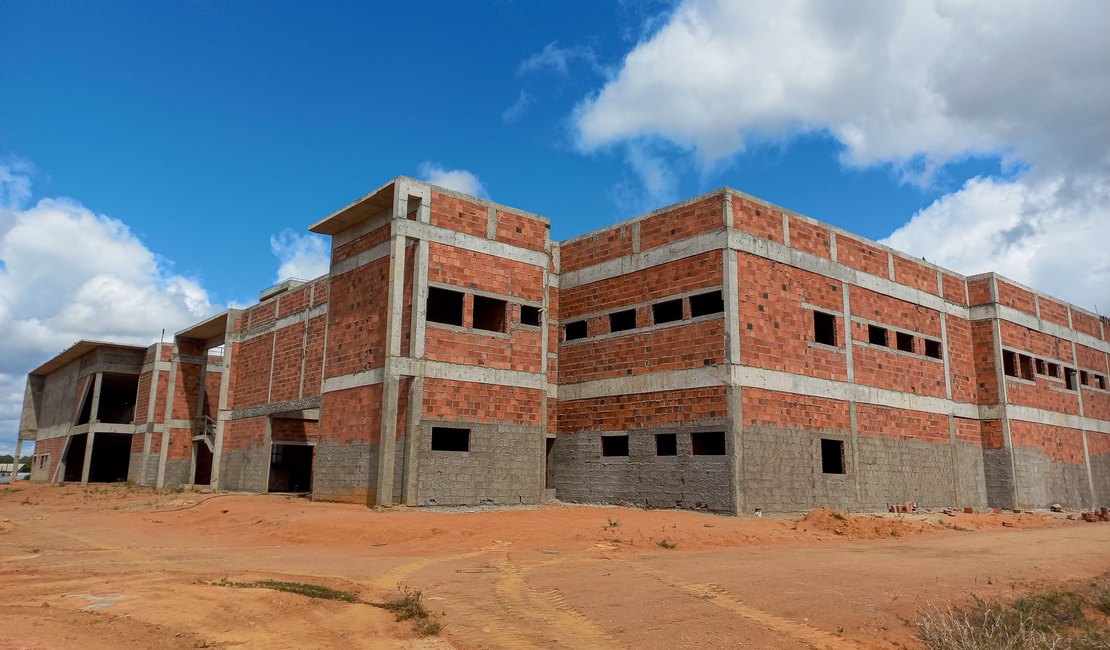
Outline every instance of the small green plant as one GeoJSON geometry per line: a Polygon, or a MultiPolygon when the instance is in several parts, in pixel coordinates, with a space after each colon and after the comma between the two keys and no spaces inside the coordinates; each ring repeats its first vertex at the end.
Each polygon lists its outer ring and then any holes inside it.
{"type": "Polygon", "coordinates": [[[846,521],[846,517],[843,513],[834,510],[829,514],[835,519],[842,521],[846,521]]]}
{"type": "Polygon", "coordinates": [[[29,549],[28,548],[28,552],[32,554],[38,554],[41,552],[41,548],[37,547],[29,549]]]}
{"type": "Polygon", "coordinates": [[[324,586],[307,583],[267,580],[248,582],[238,582],[230,581],[226,577],[214,584],[218,586],[241,588],[262,588],[296,594],[312,598],[341,601],[355,603],[361,601],[355,594],[334,589],[324,586]]]}
{"type": "Polygon", "coordinates": [[[21,505],[33,505],[33,503],[30,499],[29,497],[25,497],[21,502],[21,505]]]}
{"type": "Polygon", "coordinates": [[[662,548],[667,549],[673,549],[677,547],[677,543],[672,542],[665,538],[656,543],[662,548]]]}
{"type": "Polygon", "coordinates": [[[442,626],[439,622],[431,618],[422,601],[422,592],[418,590],[411,590],[403,585],[399,585],[398,594],[395,598],[379,603],[370,603],[375,606],[394,613],[396,621],[413,620],[413,630],[420,636],[430,636],[438,634],[441,630],[442,626]]]}
{"type": "Polygon", "coordinates": [[[615,519],[609,518],[606,528],[609,529],[614,529],[620,527],[620,521],[615,519]]]}

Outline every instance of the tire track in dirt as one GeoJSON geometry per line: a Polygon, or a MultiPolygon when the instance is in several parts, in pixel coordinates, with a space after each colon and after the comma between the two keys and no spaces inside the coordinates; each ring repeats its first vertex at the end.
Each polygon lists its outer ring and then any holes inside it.
{"type": "Polygon", "coordinates": [[[497,602],[519,619],[525,619],[543,628],[546,634],[565,647],[612,648],[626,647],[597,626],[588,618],[568,603],[564,594],[557,588],[540,592],[527,584],[527,574],[535,567],[558,564],[559,561],[544,562],[531,567],[523,567],[516,565],[507,558],[504,562],[498,564],[499,572],[494,586],[497,602]]]}
{"type": "Polygon", "coordinates": [[[494,544],[452,556],[423,558],[399,565],[387,571],[369,582],[370,587],[381,590],[396,587],[403,582],[405,577],[425,568],[436,565],[449,563],[464,559],[476,557],[507,548],[512,543],[506,542],[495,542],[494,544]]]}
{"type": "Polygon", "coordinates": [[[681,581],[657,571],[637,568],[637,570],[688,595],[701,599],[705,602],[711,603],[742,618],[758,624],[770,630],[816,649],[849,650],[857,650],[867,647],[853,640],[842,638],[809,625],[776,615],[746,604],[741,601],[725,589],[712,583],[693,583],[681,581]]]}

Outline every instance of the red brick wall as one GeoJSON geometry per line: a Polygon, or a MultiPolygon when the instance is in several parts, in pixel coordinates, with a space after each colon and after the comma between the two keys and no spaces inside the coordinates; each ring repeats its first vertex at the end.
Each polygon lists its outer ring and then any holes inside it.
{"type": "Polygon", "coordinates": [[[1062,303],[1043,296],[1039,298],[1040,315],[1042,319],[1061,325],[1065,327],[1070,327],[1068,312],[1068,308],[1062,303]]]}
{"type": "Polygon", "coordinates": [[[1029,291],[1012,284],[1008,283],[1001,279],[997,279],[998,293],[999,304],[1005,305],[1031,315],[1036,315],[1036,310],[1033,293],[1029,291]]]}
{"type": "Polygon", "coordinates": [[[1085,333],[1099,340],[1102,336],[1100,329],[1098,319],[1083,312],[1074,309],[1071,310],[1072,316],[1072,324],[1075,330],[1081,332],[1085,333]]]}
{"type": "Polygon", "coordinates": [[[737,229],[759,237],[780,243],[784,242],[783,220],[781,212],[738,196],[733,196],[733,226],[737,229]]]}
{"type": "Polygon", "coordinates": [[[613,431],[683,425],[727,418],[727,406],[724,387],[716,387],[609,396],[601,398],[559,402],[558,409],[559,430],[567,434],[583,431],[613,431]]]}
{"type": "MultiPolygon", "coordinates": [[[[518,328],[510,328],[507,334],[488,334],[481,331],[463,331],[438,326],[432,322],[426,329],[426,355],[428,359],[453,363],[509,369],[530,372],[540,372],[542,336],[541,331],[518,328]]],[[[519,323],[519,305],[510,305],[514,320],[519,323]]]]}
{"type": "Polygon", "coordinates": [[[1002,449],[1004,446],[1004,435],[1001,420],[995,419],[981,421],[980,425],[982,445],[985,449],[1002,449]]]}
{"type": "Polygon", "coordinates": [[[429,247],[429,281],[452,285],[464,289],[478,289],[513,297],[541,302],[543,293],[543,268],[481,253],[432,242],[429,247]]]}
{"type": "Polygon", "coordinates": [[[314,397],[320,394],[321,385],[325,337],[327,321],[327,316],[320,316],[309,320],[304,362],[305,366],[304,375],[304,397],[314,397]]]}
{"type": "Polygon", "coordinates": [[[136,402],[134,413],[133,423],[138,424],[145,424],[147,421],[147,416],[150,400],[150,389],[153,377],[153,371],[142,373],[139,377],[136,402]]]}
{"type": "Polygon", "coordinates": [[[271,425],[271,440],[283,442],[314,442],[318,439],[319,431],[319,425],[318,421],[281,418],[273,418],[271,425]]]}
{"type": "Polygon", "coordinates": [[[377,245],[389,240],[392,233],[391,225],[387,224],[360,236],[349,242],[335,248],[332,255],[332,263],[334,264],[359,253],[370,249],[377,245]]]}
{"type": "MultiPolygon", "coordinates": [[[[939,341],[941,337],[940,324],[940,311],[917,305],[853,285],[849,288],[852,315],[882,324],[919,333],[939,341]]],[[[863,327],[863,337],[855,336],[857,340],[867,340],[866,327],[863,327]]]]}
{"type": "Polygon", "coordinates": [[[853,347],[853,360],[856,383],[882,388],[935,397],[946,397],[943,362],[931,358],[895,352],[887,348],[858,346],[853,347]]]}
{"type": "Polygon", "coordinates": [[[595,265],[605,261],[622,257],[632,254],[632,225],[626,224],[621,226],[613,228],[567,242],[560,246],[560,253],[561,271],[565,273],[595,265]]]}
{"type": "Polygon", "coordinates": [[[576,341],[562,346],[560,354],[559,383],[568,383],[678,369],[699,367],[724,363],[724,331],[723,318],[647,331],[639,331],[604,339],[576,341]]]}
{"type": "Polygon", "coordinates": [[[972,306],[989,304],[992,302],[990,284],[990,277],[984,277],[967,281],[967,286],[969,298],[969,304],[972,306]]]}
{"type": "Polygon", "coordinates": [[[846,432],[851,430],[849,405],[846,401],[806,396],[789,393],[753,388],[743,388],[742,395],[743,425],[748,426],[769,426],[787,429],[801,429],[818,431],[829,430],[846,432]]]}
{"type": "Polygon", "coordinates": [[[430,214],[431,224],[484,238],[487,237],[488,211],[486,207],[473,202],[436,192],[432,192],[432,199],[430,207],[430,214]]]}
{"type": "Polygon", "coordinates": [[[34,471],[36,479],[41,476],[44,481],[50,481],[54,478],[57,467],[61,459],[65,448],[66,437],[62,437],[40,440],[35,442],[35,455],[49,454],[49,458],[47,462],[46,473],[41,475],[37,470],[34,471]]]}
{"type": "Polygon", "coordinates": [[[857,404],[858,431],[860,436],[882,437],[897,440],[926,442],[937,444],[949,444],[950,440],[947,417],[941,414],[864,404],[857,404]]]}
{"type": "Polygon", "coordinates": [[[837,235],[837,261],[842,264],[880,277],[887,278],[889,273],[888,253],[884,250],[845,235],[837,235]]]}
{"type": "Polygon", "coordinates": [[[389,257],[375,261],[332,279],[330,290],[325,377],[333,377],[384,366],[385,327],[387,314],[389,257]]]}
{"type": "Polygon", "coordinates": [[[955,428],[956,439],[961,442],[978,446],[982,446],[983,442],[981,421],[975,419],[956,417],[953,419],[955,428]]]}
{"type": "Polygon", "coordinates": [[[499,423],[529,426],[539,426],[541,422],[541,413],[546,400],[544,391],[495,385],[430,378],[425,378],[424,386],[423,414],[427,419],[494,424],[499,423]]]}
{"type": "Polygon", "coordinates": [[[994,349],[994,339],[992,323],[988,321],[976,321],[971,323],[973,350],[973,356],[976,369],[975,378],[979,404],[996,404],[1000,402],[1000,397],[994,349]]]}
{"type": "Polygon", "coordinates": [[[374,444],[380,444],[381,421],[382,383],[343,390],[330,392],[323,394],[320,415],[319,431],[320,439],[334,441],[340,444],[348,444],[355,442],[374,444]]]}
{"type": "Polygon", "coordinates": [[[1010,425],[1011,440],[1014,447],[1024,447],[1038,449],[1042,451],[1054,461],[1081,465],[1085,464],[1082,433],[1080,430],[1034,423],[1016,420],[1011,420],[1010,425]]]}
{"type": "Polygon", "coordinates": [[[309,305],[312,284],[304,284],[299,287],[292,289],[277,296],[276,300],[278,304],[278,318],[280,319],[305,310],[309,305]]]}
{"type": "Polygon", "coordinates": [[[962,305],[968,305],[968,300],[966,295],[967,287],[966,282],[961,278],[953,274],[942,271],[942,279],[943,297],[947,300],[962,305]]]}
{"type": "Polygon", "coordinates": [[[920,263],[895,254],[893,259],[895,274],[893,279],[897,282],[926,292],[935,295],[939,295],[936,271],[932,268],[920,263]]]}
{"type": "Polygon", "coordinates": [[[233,353],[232,369],[234,393],[232,400],[233,408],[241,408],[261,404],[267,402],[273,349],[274,333],[266,333],[240,343],[233,353]]]}
{"type": "Polygon", "coordinates": [[[739,312],[741,362],[746,365],[832,379],[847,380],[847,363],[843,345],[843,319],[837,316],[837,339],[840,351],[809,345],[814,340],[812,311],[803,307],[802,302],[834,311],[843,310],[841,283],[836,280],[741,252],[738,256],[739,312]]]}
{"type": "Polygon", "coordinates": [[[544,250],[547,237],[548,226],[544,221],[503,210],[496,210],[497,219],[495,239],[513,245],[540,251],[544,250]]]}
{"type": "Polygon", "coordinates": [[[942,352],[947,355],[949,364],[952,399],[959,402],[972,403],[976,401],[976,372],[971,322],[957,317],[944,315],[947,332],[947,349],[942,352]]]}
{"type": "MultiPolygon", "coordinates": [[[[276,402],[300,398],[300,388],[302,360],[302,347],[305,335],[305,323],[294,323],[275,332],[274,346],[273,373],[270,388],[270,397],[269,401],[276,402]]],[[[270,339],[270,336],[260,338],[270,339]]]]}
{"type": "Polygon", "coordinates": [[[676,241],[683,240],[702,233],[722,229],[724,225],[721,196],[718,195],[643,219],[640,223],[640,250],[642,251],[676,241]]]}
{"type": "Polygon", "coordinates": [[[224,451],[231,451],[263,446],[265,438],[265,431],[267,420],[266,416],[231,420],[225,422],[224,439],[224,451]]]}
{"type": "Polygon", "coordinates": [[[789,217],[790,246],[805,251],[826,259],[831,259],[830,232],[827,228],[793,217],[789,217]]]}
{"type": "Polygon", "coordinates": [[[722,256],[720,251],[712,251],[702,254],[669,262],[620,276],[567,289],[557,298],[560,319],[564,325],[583,314],[612,309],[635,303],[661,300],[677,294],[704,289],[709,290],[720,286],[722,282],[722,256]]]}

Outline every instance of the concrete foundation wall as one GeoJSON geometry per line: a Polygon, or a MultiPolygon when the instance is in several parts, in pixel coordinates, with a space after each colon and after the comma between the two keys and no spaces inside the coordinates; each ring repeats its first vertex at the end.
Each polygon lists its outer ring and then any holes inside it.
{"type": "Polygon", "coordinates": [[[988,507],[996,508],[1014,508],[1013,498],[1014,482],[1013,476],[1012,455],[1011,450],[1003,448],[991,449],[983,448],[984,483],[988,507]]]}
{"type": "Polygon", "coordinates": [[[379,445],[357,442],[342,444],[332,440],[321,440],[315,447],[313,486],[312,499],[317,500],[346,502],[368,504],[373,502],[378,471],[378,457],[379,445]]]}
{"type": "Polygon", "coordinates": [[[220,486],[221,490],[236,491],[259,492],[263,491],[269,470],[270,453],[267,448],[260,446],[252,446],[240,449],[224,450],[220,460],[220,486]]]}
{"type": "Polygon", "coordinates": [[[191,468],[191,460],[169,459],[166,464],[164,486],[165,488],[170,489],[180,486],[192,483],[191,468]]]}
{"type": "Polygon", "coordinates": [[[535,504],[541,502],[544,488],[543,463],[545,448],[545,434],[540,428],[447,422],[441,426],[470,428],[470,452],[431,451],[431,427],[440,423],[424,421],[420,426],[421,435],[418,456],[417,499],[420,505],[501,504],[535,504]]]}
{"type": "Polygon", "coordinates": [[[591,431],[557,436],[554,449],[554,479],[557,499],[569,502],[640,505],[664,508],[702,509],[725,512],[732,510],[731,453],[731,436],[725,423],[717,427],[696,430],[725,431],[726,455],[691,455],[690,430],[662,429],[606,432],[606,436],[627,433],[629,437],[629,456],[605,457],[601,455],[601,432],[591,431]],[[677,456],[655,456],[655,437],[656,433],[677,433],[677,456]]]}
{"type": "Polygon", "coordinates": [[[1074,508],[1089,508],[1092,504],[1090,486],[1087,469],[1084,465],[1055,461],[1040,450],[1020,447],[1016,447],[1014,451],[1016,474],[1017,501],[1016,508],[1045,508],[1055,503],[1064,504],[1074,508]]]}
{"type": "Polygon", "coordinates": [[[1093,479],[1095,499],[1094,507],[1110,507],[1110,455],[1091,455],[1091,467],[1093,479]]]}
{"type": "Polygon", "coordinates": [[[146,487],[152,487],[156,485],[158,462],[158,457],[157,453],[144,454],[141,452],[131,454],[128,472],[128,480],[139,485],[146,487]],[[144,472],[143,467],[144,459],[146,459],[146,467],[144,472]]]}
{"type": "Polygon", "coordinates": [[[808,509],[821,505],[839,509],[852,509],[856,501],[856,485],[859,470],[854,464],[851,436],[848,432],[795,429],[784,429],[767,426],[745,426],[742,433],[742,449],[741,490],[743,497],[743,510],[750,513],[758,509],[768,512],[791,512],[808,509]],[[822,438],[844,440],[845,475],[822,474],[820,442],[822,438]]]}

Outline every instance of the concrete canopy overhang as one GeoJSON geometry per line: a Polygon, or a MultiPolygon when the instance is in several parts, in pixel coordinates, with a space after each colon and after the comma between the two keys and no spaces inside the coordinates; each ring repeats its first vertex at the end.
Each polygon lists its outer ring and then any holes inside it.
{"type": "Polygon", "coordinates": [[[205,320],[180,331],[176,333],[174,337],[187,338],[208,341],[217,340],[212,344],[217,345],[222,343],[227,331],[228,319],[240,310],[228,309],[205,320]]]}
{"type": "Polygon", "coordinates": [[[128,350],[145,351],[147,346],[132,345],[90,340],[81,340],[30,372],[29,375],[38,376],[44,376],[89,353],[99,348],[110,348],[128,350]]]}
{"type": "Polygon", "coordinates": [[[338,211],[312,225],[309,230],[315,233],[327,235],[334,235],[352,226],[393,207],[395,186],[398,179],[394,179],[386,184],[338,211]]]}

